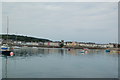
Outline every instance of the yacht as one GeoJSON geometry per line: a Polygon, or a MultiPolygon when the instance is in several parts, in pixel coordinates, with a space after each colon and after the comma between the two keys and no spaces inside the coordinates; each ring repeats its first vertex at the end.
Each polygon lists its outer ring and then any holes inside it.
{"type": "Polygon", "coordinates": [[[10,56],[11,50],[10,52],[10,48],[7,44],[3,44],[0,49],[1,53],[4,55],[10,56]]]}
{"type": "Polygon", "coordinates": [[[10,51],[10,47],[8,45],[8,28],[9,30],[8,25],[9,27],[8,23],[9,25],[8,21],[9,23],[8,17],[7,15],[7,40],[6,44],[3,44],[0,49],[2,55],[11,56],[12,55],[13,57],[13,52],[10,51]]]}

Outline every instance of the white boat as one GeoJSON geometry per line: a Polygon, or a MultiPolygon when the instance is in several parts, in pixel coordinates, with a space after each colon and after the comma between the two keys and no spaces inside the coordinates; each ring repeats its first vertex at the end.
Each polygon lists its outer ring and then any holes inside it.
{"type": "Polygon", "coordinates": [[[14,49],[20,49],[22,47],[16,46],[11,47],[14,49]]]}
{"type": "Polygon", "coordinates": [[[38,49],[38,47],[31,47],[34,49],[38,49]]]}

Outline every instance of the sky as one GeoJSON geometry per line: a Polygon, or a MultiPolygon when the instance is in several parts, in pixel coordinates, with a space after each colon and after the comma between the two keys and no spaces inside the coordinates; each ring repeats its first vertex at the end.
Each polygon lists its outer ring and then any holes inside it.
{"type": "MultiPolygon", "coordinates": [[[[2,79],[2,57],[0,57],[0,79],[2,79]]],[[[2,14],[0,14],[0,33],[2,33],[2,14]]],[[[2,13],[2,4],[0,2],[0,13],[2,13]]]]}
{"type": "Polygon", "coordinates": [[[3,2],[2,5],[2,20],[3,24],[2,29],[2,33],[6,33],[6,16],[9,16],[9,33],[12,34],[17,34],[31,36],[41,38],[49,39],[55,41],[61,40],[70,41],[88,42],[103,43],[114,43],[118,42],[118,3],[116,2],[18,2],[20,3],[14,2],[3,2]]]}

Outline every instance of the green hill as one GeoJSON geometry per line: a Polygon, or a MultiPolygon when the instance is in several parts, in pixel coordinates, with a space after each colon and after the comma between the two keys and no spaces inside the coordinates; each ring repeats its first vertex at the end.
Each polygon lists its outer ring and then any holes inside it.
{"type": "MultiPolygon", "coordinates": [[[[19,41],[32,42],[30,41],[35,42],[47,42],[51,41],[51,40],[39,38],[31,37],[20,35],[8,35],[8,39],[10,39],[14,41],[17,41],[15,40],[19,41]]],[[[5,40],[7,39],[7,35],[5,34],[1,34],[3,35],[0,35],[1,38],[5,40]]]]}

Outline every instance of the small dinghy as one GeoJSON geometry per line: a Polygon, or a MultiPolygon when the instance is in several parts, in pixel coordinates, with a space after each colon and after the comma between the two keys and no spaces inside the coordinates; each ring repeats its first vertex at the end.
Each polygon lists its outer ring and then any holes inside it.
{"type": "Polygon", "coordinates": [[[110,52],[110,50],[108,49],[106,50],[104,51],[106,52],[110,52]]]}

